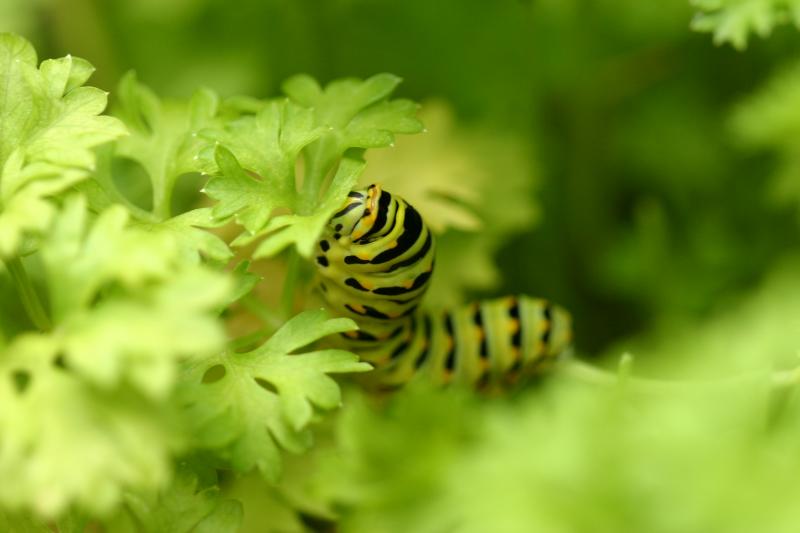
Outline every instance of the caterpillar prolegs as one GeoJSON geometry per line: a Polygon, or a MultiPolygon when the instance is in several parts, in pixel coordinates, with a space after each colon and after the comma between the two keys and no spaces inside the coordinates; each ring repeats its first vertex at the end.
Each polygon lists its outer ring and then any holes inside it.
{"type": "Polygon", "coordinates": [[[542,299],[520,296],[489,300],[439,312],[417,310],[428,285],[435,261],[435,242],[421,215],[403,199],[371,184],[367,189],[351,191],[343,208],[333,215],[318,246],[317,262],[322,295],[334,312],[354,319],[361,329],[342,335],[347,348],[374,365],[373,379],[385,386],[401,385],[420,375],[435,383],[457,382],[479,386],[512,381],[522,374],[534,373],[547,366],[569,347],[571,340],[571,320],[565,310],[542,299]]]}

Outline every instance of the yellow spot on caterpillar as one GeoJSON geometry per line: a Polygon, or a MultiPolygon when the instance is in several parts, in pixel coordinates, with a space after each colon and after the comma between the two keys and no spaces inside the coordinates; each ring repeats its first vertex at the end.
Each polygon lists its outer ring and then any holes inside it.
{"type": "Polygon", "coordinates": [[[365,313],[366,311],[363,305],[359,304],[354,304],[350,306],[357,312],[360,313],[365,313]]]}
{"type": "Polygon", "coordinates": [[[391,249],[397,247],[398,243],[397,240],[393,240],[387,245],[387,249],[391,249]]]}
{"type": "Polygon", "coordinates": [[[370,254],[366,253],[359,253],[361,254],[356,254],[357,257],[362,260],[371,260],[372,258],[370,254]]]}
{"type": "Polygon", "coordinates": [[[362,286],[368,290],[372,290],[375,286],[374,283],[368,282],[369,281],[358,280],[361,285],[362,286]]]}
{"type": "Polygon", "coordinates": [[[447,347],[446,349],[448,352],[452,350],[454,346],[454,341],[453,337],[449,336],[446,337],[447,341],[446,340],[447,347]]]}
{"type": "Polygon", "coordinates": [[[509,332],[512,334],[518,333],[520,326],[519,320],[515,319],[513,319],[509,321],[509,332]]]}
{"type": "Polygon", "coordinates": [[[410,280],[405,281],[400,285],[403,287],[407,289],[409,289],[413,286],[414,280],[412,279],[410,280]]]}
{"type": "Polygon", "coordinates": [[[548,331],[551,327],[551,321],[547,320],[542,320],[540,324],[539,330],[540,334],[542,332],[548,331]]]}
{"type": "Polygon", "coordinates": [[[478,364],[481,375],[482,374],[488,370],[490,365],[489,366],[489,361],[486,359],[481,358],[478,360],[478,364]]]}
{"type": "Polygon", "coordinates": [[[376,209],[377,199],[381,192],[380,185],[374,184],[369,190],[369,207],[373,213],[376,209]]]}
{"type": "Polygon", "coordinates": [[[479,342],[483,340],[485,336],[485,333],[483,328],[479,326],[475,326],[476,333],[476,337],[479,342]]]}
{"type": "Polygon", "coordinates": [[[519,347],[513,346],[511,348],[512,360],[515,361],[520,359],[521,352],[519,347]]]}

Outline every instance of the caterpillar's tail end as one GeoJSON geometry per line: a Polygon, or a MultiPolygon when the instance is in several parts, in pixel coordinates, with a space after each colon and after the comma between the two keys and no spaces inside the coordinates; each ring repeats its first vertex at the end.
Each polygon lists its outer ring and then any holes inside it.
{"type": "Polygon", "coordinates": [[[560,306],[554,305],[552,312],[552,320],[550,337],[550,352],[553,357],[560,357],[568,355],[572,348],[573,339],[572,318],[570,313],[560,306]]]}

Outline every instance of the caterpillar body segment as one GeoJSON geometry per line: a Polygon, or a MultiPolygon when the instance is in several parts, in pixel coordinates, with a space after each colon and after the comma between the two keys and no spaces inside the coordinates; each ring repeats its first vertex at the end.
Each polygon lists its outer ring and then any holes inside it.
{"type": "Polygon", "coordinates": [[[433,268],[435,246],[433,236],[416,210],[402,199],[373,185],[365,190],[351,192],[346,205],[332,217],[325,235],[318,244],[318,255],[316,259],[320,276],[320,289],[328,302],[336,312],[354,319],[367,331],[380,335],[393,328],[393,322],[414,313],[426,291],[433,268]]]}
{"type": "Polygon", "coordinates": [[[319,291],[335,313],[355,319],[360,330],[341,334],[343,345],[376,367],[367,380],[382,387],[400,386],[413,379],[424,379],[438,384],[459,383],[481,387],[512,382],[521,376],[541,371],[569,348],[571,341],[571,318],[565,310],[542,299],[520,296],[493,299],[442,311],[420,311],[418,307],[427,288],[434,265],[435,244],[433,236],[417,211],[403,199],[371,184],[367,189],[351,191],[345,204],[331,219],[318,247],[319,291]]]}
{"type": "Polygon", "coordinates": [[[522,376],[540,372],[548,368],[571,344],[571,324],[569,314],[560,307],[541,299],[520,296],[487,300],[440,312],[426,311],[417,313],[404,325],[402,333],[384,343],[375,343],[371,346],[352,339],[347,347],[376,366],[376,371],[366,378],[386,386],[402,385],[413,379],[422,379],[439,384],[457,383],[480,387],[509,384],[522,376]]]}

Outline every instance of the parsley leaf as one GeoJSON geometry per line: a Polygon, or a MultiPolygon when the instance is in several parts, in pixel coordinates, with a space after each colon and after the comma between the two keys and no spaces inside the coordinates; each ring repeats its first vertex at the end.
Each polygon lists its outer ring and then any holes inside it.
{"type": "Polygon", "coordinates": [[[74,373],[56,365],[57,352],[51,339],[43,335],[20,336],[5,350],[0,353],[0,450],[0,475],[15,482],[0,484],[0,502],[9,509],[32,508],[39,516],[56,517],[74,503],[92,513],[105,513],[116,506],[124,489],[156,490],[168,482],[171,469],[170,454],[176,447],[175,421],[169,409],[142,396],[129,387],[103,390],[88,386],[74,373]]]}
{"type": "MultiPolygon", "coordinates": [[[[97,170],[93,174],[93,180],[82,184],[81,190],[86,193],[94,210],[102,210],[114,204],[125,205],[141,227],[153,233],[168,233],[174,238],[187,258],[198,262],[201,256],[212,262],[226,264],[232,257],[232,252],[221,238],[203,229],[217,227],[225,222],[212,215],[210,208],[201,208],[172,216],[171,203],[177,180],[182,176],[202,171],[199,153],[209,142],[197,133],[219,124],[217,95],[208,90],[199,90],[187,101],[160,100],[148,87],[138,82],[132,72],[124,76],[119,85],[119,101],[112,110],[129,129],[130,135],[117,141],[110,150],[100,150],[97,170]],[[112,161],[119,158],[135,161],[140,164],[151,183],[152,195],[152,212],[139,208],[116,187],[112,161]]],[[[116,179],[131,179],[123,174],[116,179]]]]}
{"type": "Polygon", "coordinates": [[[215,451],[236,470],[243,472],[256,467],[268,480],[276,480],[280,471],[279,447],[298,453],[309,447],[311,435],[307,428],[313,414],[313,406],[328,410],[339,406],[341,400],[338,384],[326,374],[367,371],[370,365],[358,362],[356,356],[343,350],[328,349],[295,355],[297,350],[327,335],[353,329],[355,324],[348,319],[329,319],[322,310],[305,312],[290,320],[259,348],[245,353],[225,353],[194,364],[187,370],[180,396],[195,429],[197,439],[206,447],[215,451]]]}
{"type": "Polygon", "coordinates": [[[99,385],[112,386],[125,375],[146,393],[153,396],[165,396],[175,379],[177,359],[188,357],[201,357],[222,349],[224,334],[214,315],[219,306],[226,302],[231,287],[226,276],[184,262],[179,248],[168,235],[152,233],[126,226],[127,212],[120,205],[105,211],[91,227],[87,227],[85,203],[79,196],[69,200],[63,212],[59,214],[42,248],[42,255],[55,329],[49,339],[55,351],[63,351],[67,365],[99,385]]]}
{"type": "Polygon", "coordinates": [[[776,26],[792,22],[796,26],[800,27],[800,1],[796,0],[693,0],[692,4],[701,10],[696,15],[692,23],[692,29],[705,32],[713,32],[715,44],[731,43],[736,49],[741,50],[746,49],[750,32],[755,33],[761,37],[767,37],[776,26]]]}
{"type": "Polygon", "coordinates": [[[162,101],[147,87],[137,81],[134,73],[130,72],[121,79],[118,89],[119,103],[112,108],[113,113],[121,119],[131,131],[131,135],[116,142],[116,155],[139,162],[146,171],[152,183],[153,199],[153,211],[159,221],[171,217],[171,199],[176,180],[182,175],[198,171],[200,166],[197,155],[207,141],[197,135],[199,131],[217,124],[218,97],[209,90],[199,90],[187,101],[162,101]]]}
{"type": "Polygon", "coordinates": [[[99,89],[83,86],[94,69],[87,61],[69,56],[44,62],[37,68],[37,56],[29,42],[15,34],[1,33],[0,38],[0,131],[4,132],[0,138],[0,258],[16,255],[25,235],[40,235],[48,226],[56,211],[49,198],[85,178],[96,161],[91,148],[121,136],[126,132],[118,119],[100,115],[106,106],[107,94],[99,89]]]}
{"type": "Polygon", "coordinates": [[[363,168],[360,152],[367,148],[387,146],[393,142],[395,133],[415,133],[423,128],[415,117],[416,105],[406,100],[387,100],[400,79],[384,73],[365,80],[339,80],[322,89],[308,75],[291,78],[283,87],[291,99],[270,101],[251,114],[247,114],[230,123],[222,130],[209,130],[204,134],[220,143],[213,153],[207,152],[205,159],[215,163],[215,175],[206,186],[206,193],[217,202],[212,213],[221,219],[233,217],[246,230],[234,243],[242,246],[264,237],[253,257],[272,256],[293,243],[301,255],[308,257],[327,220],[341,205],[363,168]],[[301,154],[304,162],[301,190],[297,190],[296,168],[301,154]],[[291,212],[273,217],[278,208],[291,212]]]}
{"type": "Polygon", "coordinates": [[[171,485],[156,497],[146,495],[130,494],[126,496],[127,512],[117,517],[109,524],[109,529],[115,531],[137,531],[183,533],[222,532],[238,532],[242,517],[242,505],[234,500],[222,498],[219,487],[215,485],[206,486],[201,482],[200,477],[185,464],[180,464],[171,485]]]}

